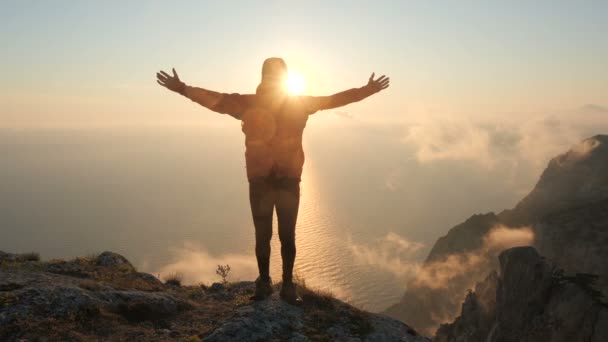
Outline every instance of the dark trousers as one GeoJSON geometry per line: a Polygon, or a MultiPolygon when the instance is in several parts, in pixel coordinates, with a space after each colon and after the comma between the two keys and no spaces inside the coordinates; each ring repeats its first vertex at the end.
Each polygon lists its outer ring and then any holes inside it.
{"type": "Polygon", "coordinates": [[[300,193],[300,180],[296,178],[285,178],[266,177],[250,180],[249,185],[250,202],[255,229],[256,245],[255,249],[260,277],[265,280],[269,279],[270,244],[272,233],[273,212],[276,207],[279,237],[281,244],[281,254],[283,262],[283,281],[288,282],[292,281],[294,261],[296,253],[295,238],[295,230],[299,205],[300,193]]]}

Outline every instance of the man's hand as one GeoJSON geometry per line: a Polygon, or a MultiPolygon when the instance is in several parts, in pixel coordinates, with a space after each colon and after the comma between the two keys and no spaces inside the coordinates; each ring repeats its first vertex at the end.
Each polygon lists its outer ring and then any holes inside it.
{"type": "Polygon", "coordinates": [[[163,86],[172,91],[182,94],[184,93],[185,83],[180,80],[174,68],[172,70],[173,76],[170,75],[162,70],[156,74],[157,78],[157,83],[163,86]]]}
{"type": "Polygon", "coordinates": [[[384,75],[375,80],[374,79],[375,73],[372,73],[366,86],[373,90],[374,92],[375,93],[385,89],[389,87],[389,83],[390,79],[384,75]]]}

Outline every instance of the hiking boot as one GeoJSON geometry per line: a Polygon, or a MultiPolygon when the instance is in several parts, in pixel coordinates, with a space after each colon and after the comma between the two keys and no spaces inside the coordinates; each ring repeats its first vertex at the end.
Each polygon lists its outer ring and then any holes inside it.
{"type": "Polygon", "coordinates": [[[262,300],[266,298],[272,294],[273,292],[272,281],[270,277],[269,276],[268,280],[263,280],[262,278],[258,277],[255,281],[256,288],[255,289],[255,293],[251,298],[251,299],[256,300],[262,300]]]}
{"type": "Polygon", "coordinates": [[[283,282],[280,292],[280,297],[289,304],[298,306],[302,304],[302,300],[297,294],[296,287],[294,283],[292,282],[283,282]]]}

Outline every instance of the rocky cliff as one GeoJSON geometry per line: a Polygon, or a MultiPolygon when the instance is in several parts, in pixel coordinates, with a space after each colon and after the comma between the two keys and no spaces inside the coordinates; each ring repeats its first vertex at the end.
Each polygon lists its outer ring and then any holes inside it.
{"type": "Polygon", "coordinates": [[[461,314],[453,323],[443,325],[439,328],[435,340],[439,342],[495,342],[558,341],[608,341],[608,306],[603,302],[600,294],[594,287],[594,276],[586,274],[565,275],[562,270],[543,259],[533,247],[517,247],[502,252],[499,257],[500,262],[499,277],[494,271],[482,282],[478,283],[474,292],[469,292],[462,306],[461,314]]]}
{"type": "Polygon", "coordinates": [[[468,289],[472,288],[490,272],[498,269],[497,256],[504,249],[520,245],[534,245],[545,256],[570,272],[582,272],[599,274],[598,285],[603,292],[606,288],[608,249],[606,243],[608,239],[608,135],[599,135],[584,140],[569,151],[552,159],[542,174],[534,189],[513,208],[497,214],[491,213],[474,216],[449,230],[446,236],[441,237],[433,247],[418,276],[407,285],[407,289],[401,301],[385,311],[392,316],[408,322],[425,334],[432,335],[439,324],[450,321],[457,315],[468,289]],[[500,238],[504,244],[489,248],[487,241],[498,227],[513,228],[500,238]],[[520,234],[525,230],[532,233],[528,243],[524,240],[511,240],[511,235],[520,234]],[[458,271],[439,278],[436,273],[451,266],[458,271]],[[434,273],[433,282],[428,281],[429,275],[434,273]]]}
{"type": "Polygon", "coordinates": [[[164,283],[152,275],[139,272],[124,257],[111,252],[67,261],[61,260],[39,261],[36,254],[13,254],[0,252],[0,341],[202,341],[428,341],[402,322],[383,316],[362,311],[322,293],[300,286],[304,304],[298,308],[282,302],[275,293],[270,299],[254,302],[249,299],[254,290],[254,283],[248,282],[192,286],[181,286],[178,281],[164,283]]]}

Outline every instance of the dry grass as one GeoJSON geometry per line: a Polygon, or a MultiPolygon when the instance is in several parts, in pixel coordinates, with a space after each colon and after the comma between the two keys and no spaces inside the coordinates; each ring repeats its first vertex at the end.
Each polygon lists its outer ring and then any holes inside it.
{"type": "Polygon", "coordinates": [[[164,283],[167,285],[177,287],[181,287],[183,279],[183,275],[179,273],[173,273],[164,278],[164,283]]]}
{"type": "Polygon", "coordinates": [[[294,281],[296,284],[299,293],[305,303],[315,307],[327,310],[333,309],[335,304],[337,300],[334,294],[330,291],[310,287],[306,285],[306,280],[296,275],[294,281]]]}
{"type": "Polygon", "coordinates": [[[27,253],[19,254],[17,257],[17,261],[21,262],[32,261],[40,261],[40,257],[39,253],[31,252],[27,253]]]}
{"type": "Polygon", "coordinates": [[[10,267],[11,266],[15,266],[15,264],[20,264],[28,262],[39,262],[40,260],[40,256],[38,253],[32,252],[28,252],[30,253],[26,253],[16,254],[14,258],[10,260],[6,259],[0,260],[0,266],[10,267]]]}
{"type": "Polygon", "coordinates": [[[77,257],[71,260],[74,262],[78,263],[82,265],[96,265],[99,254],[100,253],[92,253],[82,257],[77,257]]]}
{"type": "Polygon", "coordinates": [[[334,294],[326,290],[312,288],[306,285],[305,280],[299,276],[295,276],[294,282],[296,283],[299,293],[303,300],[304,317],[307,336],[313,340],[323,340],[327,339],[326,330],[334,325],[339,323],[351,327],[351,333],[355,336],[363,337],[371,332],[373,328],[370,322],[368,313],[341,301],[335,298],[334,294]]]}

